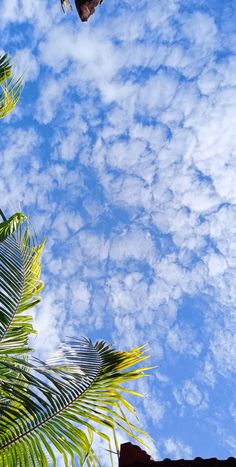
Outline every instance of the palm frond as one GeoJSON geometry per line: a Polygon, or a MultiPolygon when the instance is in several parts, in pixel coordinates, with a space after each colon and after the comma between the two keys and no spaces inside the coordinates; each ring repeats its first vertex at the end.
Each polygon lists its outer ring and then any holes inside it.
{"type": "Polygon", "coordinates": [[[31,236],[28,226],[24,227],[21,224],[27,219],[22,213],[17,213],[8,220],[3,221],[0,225],[0,353],[8,352],[11,353],[25,352],[29,334],[33,332],[32,321],[32,317],[21,313],[25,312],[40,301],[39,292],[43,289],[43,284],[40,280],[41,270],[41,254],[44,247],[44,242],[40,246],[36,238],[31,236]]]}
{"type": "Polygon", "coordinates": [[[4,54],[4,55],[0,57],[0,85],[2,85],[5,81],[11,77],[12,71],[12,66],[9,58],[7,54],[4,54]]]}
{"type": "Polygon", "coordinates": [[[22,92],[23,86],[23,77],[21,77],[15,81],[13,77],[12,70],[12,65],[7,53],[0,58],[0,85],[1,89],[0,94],[0,118],[2,118],[9,114],[15,107],[19,99],[22,92]]]}
{"type": "MultiPolygon", "coordinates": [[[[149,357],[142,346],[127,352],[118,352],[104,342],[98,342],[93,345],[89,339],[74,339],[68,341],[52,359],[45,363],[39,362],[31,375],[31,382],[30,386],[31,396],[36,406],[28,417],[22,408],[25,402],[20,400],[19,391],[15,397],[14,402],[17,411],[17,400],[21,409],[16,420],[8,410],[8,406],[4,407],[4,417],[0,417],[0,467],[8,465],[9,459],[18,459],[19,465],[24,465],[25,459],[30,457],[32,465],[47,466],[52,464],[56,466],[53,448],[58,450],[62,455],[66,466],[75,465],[75,455],[79,458],[81,465],[98,465],[96,454],[91,446],[91,433],[101,436],[110,450],[110,436],[107,431],[113,436],[117,427],[141,443],[144,441],[138,436],[147,436],[142,430],[128,421],[125,410],[134,414],[133,406],[124,398],[122,384],[146,375],[147,368],[131,368],[149,357]]],[[[15,394],[13,385],[12,394],[15,394]]]]}
{"type": "Polygon", "coordinates": [[[8,219],[7,220],[5,216],[1,209],[0,208],[0,213],[4,221],[0,223],[0,242],[3,242],[8,237],[14,233],[27,219],[27,216],[26,216],[20,212],[18,212],[14,214],[8,219]]]}
{"type": "Polygon", "coordinates": [[[41,254],[44,247],[44,241],[40,246],[36,236],[32,236],[28,225],[24,226],[25,217],[19,212],[7,220],[0,209],[3,221],[0,225],[0,467],[18,466],[23,467],[45,467],[56,464],[55,449],[63,456],[65,466],[74,466],[78,458],[81,466],[97,466],[101,465],[92,445],[93,434],[100,436],[107,445],[108,451],[111,451],[111,436],[118,451],[118,446],[115,430],[118,428],[137,441],[144,444],[142,437],[147,435],[129,420],[128,414],[135,415],[134,406],[123,396],[126,394],[141,395],[122,386],[123,384],[146,375],[148,368],[133,367],[148,358],[145,347],[139,347],[127,352],[118,352],[103,341],[94,344],[88,339],[68,339],[53,357],[45,363],[39,360],[28,360],[28,336],[33,330],[31,317],[24,314],[41,299],[38,295],[44,285],[40,282],[41,268],[41,254]]]}

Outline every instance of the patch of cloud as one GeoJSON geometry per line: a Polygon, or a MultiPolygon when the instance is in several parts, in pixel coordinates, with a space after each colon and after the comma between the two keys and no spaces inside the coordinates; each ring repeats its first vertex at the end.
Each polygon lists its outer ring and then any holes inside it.
{"type": "Polygon", "coordinates": [[[212,352],[214,360],[218,370],[221,374],[225,375],[229,372],[235,373],[236,369],[236,340],[235,331],[230,329],[219,329],[217,333],[211,341],[210,348],[212,352]]]}
{"type": "Polygon", "coordinates": [[[186,380],[183,385],[184,386],[180,389],[177,388],[173,390],[177,403],[183,407],[189,406],[193,408],[202,409],[200,410],[205,409],[208,405],[207,395],[201,392],[198,387],[194,382],[190,380],[186,380]]]}
{"type": "Polygon", "coordinates": [[[192,451],[191,447],[182,443],[181,441],[171,437],[162,440],[165,455],[174,460],[175,459],[191,459],[192,457],[192,451]]]}
{"type": "Polygon", "coordinates": [[[182,325],[175,324],[170,330],[167,336],[167,342],[170,347],[176,352],[182,353],[186,355],[187,354],[191,355],[195,357],[199,357],[202,350],[202,344],[195,339],[194,333],[190,326],[182,325]]]}
{"type": "Polygon", "coordinates": [[[23,75],[24,77],[24,82],[27,81],[32,81],[36,80],[39,74],[40,70],[40,68],[35,57],[30,49],[25,47],[19,50],[14,54],[14,59],[13,57],[14,62],[15,72],[16,76],[20,76],[23,75]]]}

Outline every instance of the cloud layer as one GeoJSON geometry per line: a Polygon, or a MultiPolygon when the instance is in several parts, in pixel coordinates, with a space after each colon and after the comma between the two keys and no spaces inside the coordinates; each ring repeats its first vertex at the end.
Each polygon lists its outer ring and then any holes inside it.
{"type": "Polygon", "coordinates": [[[37,230],[48,237],[44,263],[44,277],[47,284],[42,305],[36,312],[36,325],[41,332],[34,344],[39,351],[49,353],[65,335],[84,334],[114,342],[121,349],[145,342],[149,343],[154,362],[160,366],[147,383],[139,383],[146,396],[139,408],[140,416],[156,440],[160,457],[226,457],[235,453],[235,409],[232,404],[236,361],[235,269],[236,265],[235,114],[236,99],[235,6],[232,2],[188,2],[181,0],[150,2],[106,2],[87,25],[80,24],[75,14],[64,17],[60,11],[60,2],[3,0],[0,7],[2,47],[15,57],[18,73],[25,69],[26,84],[22,100],[14,115],[2,124],[1,136],[0,187],[1,207],[9,213],[21,206],[29,213],[37,230]]]}

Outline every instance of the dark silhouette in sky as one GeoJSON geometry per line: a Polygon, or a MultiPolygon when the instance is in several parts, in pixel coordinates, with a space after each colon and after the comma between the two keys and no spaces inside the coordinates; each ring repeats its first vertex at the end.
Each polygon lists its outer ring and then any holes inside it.
{"type": "MultiPolygon", "coordinates": [[[[80,18],[82,22],[83,22],[87,21],[90,17],[90,16],[94,14],[96,10],[96,7],[101,4],[103,0],[75,0],[75,5],[80,18]]],[[[64,13],[65,9],[72,10],[72,6],[71,5],[70,0],[61,0],[61,5],[64,13]]]]}
{"type": "Polygon", "coordinates": [[[125,443],[121,444],[120,450],[119,461],[119,467],[236,467],[236,458],[230,457],[224,460],[220,460],[216,458],[203,459],[199,457],[189,460],[182,459],[176,460],[172,460],[167,458],[161,461],[154,461],[151,456],[138,446],[133,444],[130,441],[125,443]]]}

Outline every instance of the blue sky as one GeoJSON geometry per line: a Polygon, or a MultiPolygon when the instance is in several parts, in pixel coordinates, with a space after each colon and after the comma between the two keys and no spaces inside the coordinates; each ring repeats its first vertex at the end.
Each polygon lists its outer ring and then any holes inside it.
{"type": "Polygon", "coordinates": [[[9,215],[20,208],[29,215],[40,236],[47,235],[43,274],[46,285],[42,303],[35,312],[36,327],[41,331],[33,345],[44,357],[54,350],[66,335],[89,335],[92,339],[105,338],[122,350],[147,342],[153,355],[152,363],[159,365],[150,378],[135,386],[145,394],[144,401],[137,402],[137,411],[143,427],[150,431],[155,440],[157,458],[227,457],[236,453],[236,410],[235,387],[236,355],[235,269],[236,265],[235,168],[236,142],[236,7],[233,1],[142,0],[138,2],[106,0],[89,23],[81,24],[75,11],[65,16],[61,12],[59,0],[2,0],[0,7],[1,49],[12,54],[18,73],[25,72],[26,83],[22,99],[13,115],[1,122],[0,194],[1,206],[9,215]]]}

